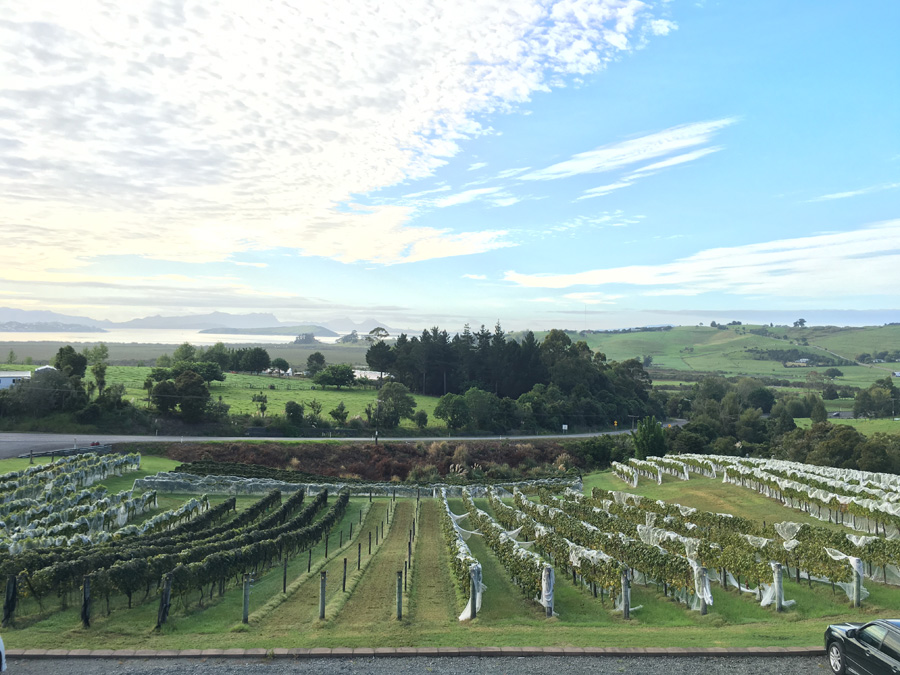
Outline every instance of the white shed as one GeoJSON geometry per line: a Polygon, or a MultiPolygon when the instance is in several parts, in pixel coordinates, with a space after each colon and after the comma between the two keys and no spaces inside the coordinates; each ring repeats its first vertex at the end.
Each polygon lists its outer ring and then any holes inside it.
{"type": "Polygon", "coordinates": [[[23,380],[30,380],[32,375],[31,371],[0,371],[0,389],[8,389],[17,383],[23,380]]]}

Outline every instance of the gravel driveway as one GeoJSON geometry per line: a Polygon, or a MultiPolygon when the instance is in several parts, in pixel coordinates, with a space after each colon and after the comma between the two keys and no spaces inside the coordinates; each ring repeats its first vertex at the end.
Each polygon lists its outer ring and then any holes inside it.
{"type": "Polygon", "coordinates": [[[464,673],[494,675],[602,674],[625,673],[632,675],[786,675],[823,675],[829,672],[824,656],[782,657],[669,657],[663,656],[641,657],[554,657],[432,657],[320,659],[160,659],[156,660],[140,659],[9,659],[9,675],[94,675],[98,673],[114,673],[144,675],[171,675],[175,673],[188,673],[200,675],[279,675],[283,673],[314,673],[318,675],[338,675],[365,673],[380,675],[400,675],[430,673],[464,673]]]}

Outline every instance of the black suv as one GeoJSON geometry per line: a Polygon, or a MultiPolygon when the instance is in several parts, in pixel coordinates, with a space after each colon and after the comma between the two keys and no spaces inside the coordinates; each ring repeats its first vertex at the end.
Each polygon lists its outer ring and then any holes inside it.
{"type": "Polygon", "coordinates": [[[825,645],[829,666],[836,675],[850,674],[855,675],[900,675],[900,620],[877,620],[864,624],[854,623],[832,624],[825,631],[825,645]]]}

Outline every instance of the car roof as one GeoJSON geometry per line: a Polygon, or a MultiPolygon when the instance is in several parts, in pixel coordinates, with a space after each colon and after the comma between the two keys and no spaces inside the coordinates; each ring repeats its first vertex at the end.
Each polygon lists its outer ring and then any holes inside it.
{"type": "Polygon", "coordinates": [[[900,630],[900,619],[885,619],[887,620],[882,620],[883,623],[887,623],[888,624],[894,628],[900,630]]]}

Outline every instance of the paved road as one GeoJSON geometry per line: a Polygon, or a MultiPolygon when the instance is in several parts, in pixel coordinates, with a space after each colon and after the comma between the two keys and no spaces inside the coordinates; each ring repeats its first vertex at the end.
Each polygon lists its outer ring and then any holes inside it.
{"type": "MultiPolygon", "coordinates": [[[[86,446],[95,441],[105,444],[111,444],[129,442],[172,442],[245,441],[252,439],[245,436],[235,437],[155,436],[107,435],[73,436],[65,434],[33,433],[18,433],[6,432],[0,434],[0,459],[11,458],[29,452],[40,452],[70,448],[80,445],[86,446]]],[[[382,441],[394,443],[402,442],[465,441],[488,440],[500,440],[508,437],[489,436],[439,436],[434,437],[382,437],[382,441]]],[[[517,441],[534,440],[587,438],[595,436],[629,433],[629,429],[620,431],[599,432],[584,434],[517,436],[509,437],[517,441]]],[[[263,440],[269,442],[317,442],[330,437],[321,438],[257,438],[251,440],[263,440]]],[[[373,442],[373,437],[364,437],[342,438],[348,442],[373,442]]],[[[665,424],[684,425],[687,420],[671,420],[665,424]]]]}
{"type": "Polygon", "coordinates": [[[199,675],[280,675],[290,673],[313,673],[317,675],[346,675],[352,673],[371,673],[375,675],[403,675],[426,673],[457,673],[485,675],[609,674],[652,675],[777,675],[823,675],[829,672],[824,656],[805,657],[671,657],[667,656],[633,657],[602,656],[598,657],[537,657],[433,657],[318,659],[130,659],[120,660],[98,659],[9,659],[8,671],[17,675],[92,675],[99,673],[146,675],[169,675],[188,672],[199,675]]]}

